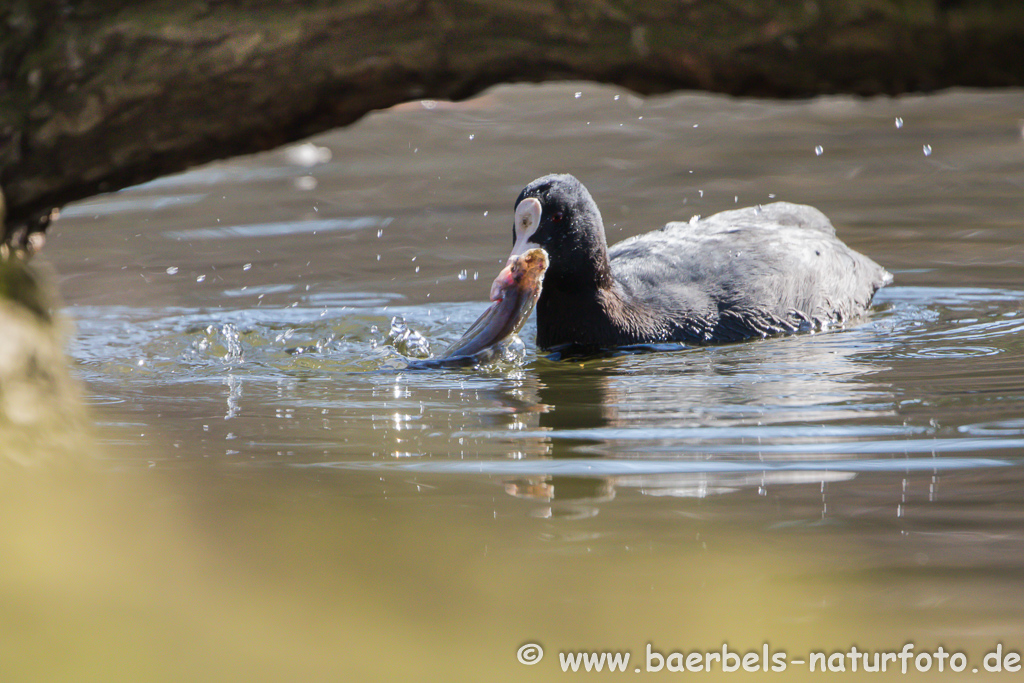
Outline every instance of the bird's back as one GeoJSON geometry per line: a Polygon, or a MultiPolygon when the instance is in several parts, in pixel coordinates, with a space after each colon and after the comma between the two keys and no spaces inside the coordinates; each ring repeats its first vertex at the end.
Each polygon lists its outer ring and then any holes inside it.
{"type": "Polygon", "coordinates": [[[877,290],[891,281],[891,275],[868,257],[850,249],[835,236],[835,230],[825,215],[810,206],[782,202],[730,211],[685,223],[669,223],[663,229],[622,241],[608,250],[614,276],[623,289],[658,318],[665,339],[701,342],[724,342],[779,333],[826,328],[843,323],[865,312],[877,290]]]}

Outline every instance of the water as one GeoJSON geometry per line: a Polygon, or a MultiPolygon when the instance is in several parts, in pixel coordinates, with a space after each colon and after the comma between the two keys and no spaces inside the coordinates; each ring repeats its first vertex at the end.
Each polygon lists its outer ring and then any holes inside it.
{"type": "Polygon", "coordinates": [[[20,531],[6,578],[29,586],[21,605],[33,625],[3,659],[52,677],[113,662],[142,679],[299,680],[310,678],[465,680],[559,677],[561,650],[628,649],[641,669],[647,643],[660,652],[719,649],[790,652],[868,650],[963,650],[977,669],[988,650],[1024,648],[1023,584],[1024,315],[1021,310],[1024,185],[1023,92],[963,92],[880,100],[833,98],[783,104],[687,94],[648,99],[589,84],[500,87],[466,103],[406,104],[293,148],[216,164],[69,207],[52,231],[47,250],[75,330],[68,353],[96,425],[89,486],[50,505],[12,498],[43,520],[20,531]],[[525,363],[485,369],[405,371],[407,358],[445,349],[485,309],[489,286],[511,247],[511,203],[528,180],[555,170],[573,172],[588,186],[602,210],[611,241],[700,214],[777,200],[812,204],[829,215],[844,240],[895,273],[869,318],[841,332],[569,362],[538,356],[529,323],[525,363]],[[70,628],[76,657],[40,663],[31,654],[70,628]],[[544,660],[527,669],[515,659],[518,647],[535,642],[544,646],[544,660]],[[82,552],[55,560],[46,539],[82,552]],[[56,586],[70,606],[58,611],[46,606],[56,586]]]}

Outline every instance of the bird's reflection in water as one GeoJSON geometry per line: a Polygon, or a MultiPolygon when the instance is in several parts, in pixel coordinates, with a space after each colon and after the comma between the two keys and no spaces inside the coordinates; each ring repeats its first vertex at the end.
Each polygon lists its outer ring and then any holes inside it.
{"type": "MultiPolygon", "coordinates": [[[[821,459],[829,456],[807,456],[806,451],[764,455],[756,447],[801,441],[785,427],[891,415],[895,401],[889,385],[873,383],[870,376],[886,368],[859,356],[867,350],[860,342],[872,333],[854,330],[835,334],[792,337],[725,347],[690,349],[678,352],[563,362],[540,360],[530,370],[537,404],[518,408],[530,411],[529,428],[512,438],[519,451],[557,460],[581,459],[645,460],[666,458],[693,460],[738,460],[753,465],[749,471],[734,472],[654,473],[602,476],[598,462],[594,476],[546,474],[505,479],[508,494],[546,503],[533,514],[544,517],[591,517],[622,488],[634,489],[645,495],[701,498],[755,488],[763,495],[769,486],[831,482],[854,478],[854,473],[835,471],[764,471],[756,466],[763,460],[821,459]],[[756,444],[750,454],[725,453],[723,446],[756,444]],[[766,426],[775,429],[770,436],[763,436],[766,426]]],[[[812,437],[828,453],[828,444],[852,438],[823,435],[812,437]]]]}

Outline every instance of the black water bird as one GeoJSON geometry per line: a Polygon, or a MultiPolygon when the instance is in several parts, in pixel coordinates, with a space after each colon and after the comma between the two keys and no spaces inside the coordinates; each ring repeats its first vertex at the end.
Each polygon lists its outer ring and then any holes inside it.
{"type": "MultiPolygon", "coordinates": [[[[511,261],[535,246],[545,249],[550,261],[537,305],[537,345],[542,348],[602,349],[665,342],[710,344],[838,327],[866,312],[876,291],[893,280],[891,275],[876,262],[841,243],[827,217],[812,207],[782,202],[723,212],[706,218],[674,223],[608,247],[600,211],[587,189],[574,176],[557,174],[541,177],[525,187],[516,201],[511,261]]],[[[501,296],[500,275],[491,297],[501,296]]]]}

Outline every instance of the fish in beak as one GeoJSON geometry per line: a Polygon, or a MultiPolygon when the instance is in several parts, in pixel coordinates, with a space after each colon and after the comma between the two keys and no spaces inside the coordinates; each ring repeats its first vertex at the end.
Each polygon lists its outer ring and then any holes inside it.
{"type": "Polygon", "coordinates": [[[541,294],[543,277],[549,265],[547,253],[542,248],[534,248],[511,257],[492,285],[490,296],[492,304],[473,324],[465,334],[436,359],[442,361],[461,358],[471,358],[477,363],[487,363],[500,353],[500,344],[520,331],[528,318],[541,294]]]}

